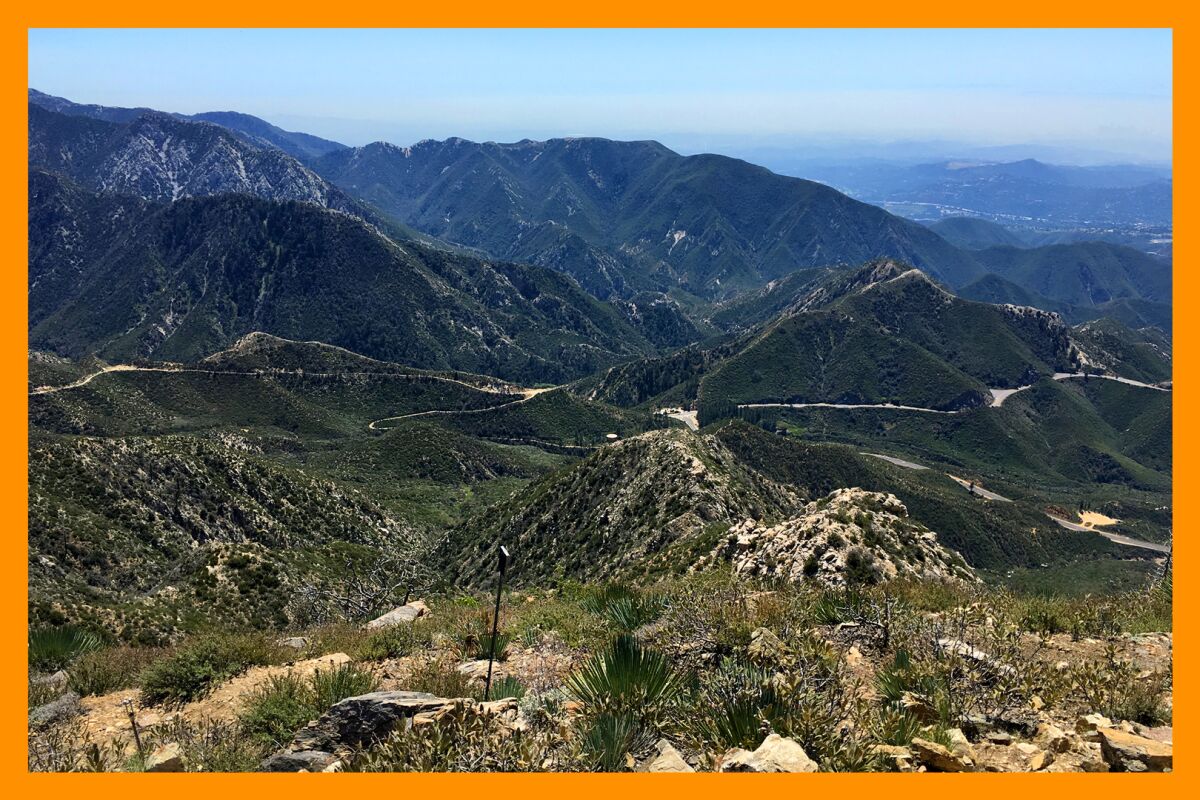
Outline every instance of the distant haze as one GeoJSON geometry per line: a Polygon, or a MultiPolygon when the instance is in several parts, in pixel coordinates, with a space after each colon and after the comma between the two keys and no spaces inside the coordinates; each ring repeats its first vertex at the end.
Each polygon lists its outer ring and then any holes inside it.
{"type": "Polygon", "coordinates": [[[1172,138],[1172,36],[1169,30],[828,31],[824,30],[631,30],[573,31],[389,30],[39,30],[29,32],[29,86],[79,102],[148,107],[188,113],[230,109],[355,146],[379,139],[401,144],[448,136],[501,141],[586,134],[621,139],[654,138],[681,152],[720,151],[779,168],[806,159],[989,157],[1008,160],[1032,157],[1063,163],[1170,162],[1172,138]]]}

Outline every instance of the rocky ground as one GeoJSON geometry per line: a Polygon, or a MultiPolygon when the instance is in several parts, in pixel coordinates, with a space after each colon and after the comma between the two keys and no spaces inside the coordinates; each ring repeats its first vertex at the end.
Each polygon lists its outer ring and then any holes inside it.
{"type": "Polygon", "coordinates": [[[933,581],[859,597],[835,590],[755,589],[733,577],[717,580],[710,574],[681,581],[661,593],[585,590],[568,601],[563,590],[508,596],[502,626],[520,635],[500,644],[490,702],[481,700],[488,664],[480,643],[479,608],[438,600],[401,607],[358,629],[312,630],[270,643],[292,657],[250,668],[215,683],[186,702],[148,703],[146,684],[81,698],[71,692],[71,672],[35,678],[47,700],[30,714],[31,768],[71,769],[335,771],[344,770],[585,770],[785,772],[852,770],[972,772],[1163,771],[1172,769],[1171,633],[1120,632],[1118,620],[1099,632],[1086,620],[1072,632],[1051,632],[1043,617],[1052,611],[1000,597],[967,582],[939,584],[948,597],[932,602],[933,581]],[[325,705],[285,714],[288,687],[350,670],[362,682],[325,705]],[[262,719],[294,719],[263,737],[262,719]],[[638,671],[659,666],[661,681],[638,671]]]}

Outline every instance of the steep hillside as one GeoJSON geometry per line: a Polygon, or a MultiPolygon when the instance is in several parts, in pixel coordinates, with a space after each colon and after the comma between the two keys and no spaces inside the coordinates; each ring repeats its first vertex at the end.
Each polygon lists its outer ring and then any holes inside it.
{"type": "Polygon", "coordinates": [[[30,603],[54,605],[66,619],[104,619],[103,627],[119,630],[126,623],[143,636],[220,617],[225,625],[282,625],[288,584],[320,565],[334,543],[375,548],[404,540],[413,533],[365,496],[266,459],[251,443],[226,435],[218,438],[167,437],[154,439],[32,438],[30,446],[30,603]],[[231,580],[215,580],[222,564],[231,580]]]}
{"type": "Polygon", "coordinates": [[[713,546],[714,537],[745,517],[781,517],[796,507],[797,499],[790,491],[741,466],[730,452],[713,440],[682,431],[664,431],[645,434],[604,448],[568,470],[552,475],[451,532],[443,555],[466,583],[480,580],[490,568],[496,542],[503,542],[522,556],[513,565],[514,580],[535,583],[558,572],[574,578],[609,579],[633,573],[680,571],[713,546]]]}
{"type": "MultiPolygon", "coordinates": [[[[724,559],[726,537],[745,522],[749,529],[816,527],[829,502],[805,510],[803,505],[847,486],[898,497],[912,519],[901,527],[910,531],[921,525],[940,532],[940,542],[963,556],[971,565],[991,568],[1065,561],[1083,554],[1113,553],[1116,546],[1094,535],[1060,529],[1032,504],[974,502],[953,480],[937,472],[907,470],[837,445],[812,444],[771,435],[742,422],[732,422],[701,435],[678,430],[650,433],[605,447],[569,469],[547,477],[453,530],[442,556],[468,584],[488,579],[496,544],[504,544],[519,555],[510,573],[517,582],[534,584],[556,575],[588,581],[678,572],[724,559]]],[[[872,499],[839,516],[854,522],[856,514],[881,507],[872,499]]],[[[940,551],[943,564],[959,563],[957,557],[940,551]]],[[[874,557],[879,562],[886,560],[886,550],[874,557]]]]}
{"type": "Polygon", "coordinates": [[[137,205],[90,193],[50,174],[37,171],[30,181],[30,342],[71,356],[94,352],[110,359],[145,357],[189,361],[210,354],[257,330],[296,340],[320,340],[377,358],[419,367],[491,374],[517,381],[564,381],[654,349],[615,306],[597,301],[563,275],[546,269],[488,262],[412,243],[396,244],[356,218],[303,203],[275,203],[235,194],[187,199],[168,204],[137,205]]]}
{"type": "Polygon", "coordinates": [[[1134,330],[1113,319],[1104,318],[1076,326],[1072,329],[1071,336],[1090,362],[1101,365],[1115,374],[1144,382],[1155,383],[1172,380],[1172,348],[1169,336],[1156,328],[1141,328],[1134,330]]]}
{"type": "Polygon", "coordinates": [[[382,143],[331,153],[314,163],[317,171],[343,189],[403,221],[438,237],[487,250],[498,257],[544,263],[574,275],[591,290],[625,292],[650,285],[661,290],[675,285],[702,297],[722,297],[775,280],[797,268],[889,256],[910,261],[957,285],[982,274],[974,260],[923,227],[852,200],[820,184],[784,177],[735,159],[712,155],[683,157],[654,142],[617,142],[600,139],[569,139],[501,144],[452,140],[426,141],[404,148],[382,143]]]}
{"type": "Polygon", "coordinates": [[[964,298],[992,304],[1008,304],[1030,306],[1057,313],[1066,321],[1073,324],[1104,318],[1114,319],[1132,328],[1156,327],[1165,332],[1170,332],[1172,325],[1172,308],[1170,304],[1134,298],[1119,298],[1095,305],[1088,304],[1078,305],[1061,300],[1052,300],[1022,287],[996,274],[989,274],[956,290],[956,294],[964,298]]]}
{"type": "Polygon", "coordinates": [[[358,204],[290,156],[275,147],[259,148],[214,124],[179,120],[167,114],[148,112],[121,123],[87,117],[64,115],[33,104],[29,106],[29,165],[65,175],[80,184],[105,193],[128,195],[147,200],[168,201],[233,192],[277,200],[296,200],[343,211],[358,212],[358,204]]]}
{"type": "Polygon", "coordinates": [[[1113,300],[1135,299],[1168,304],[1172,301],[1171,264],[1131,248],[1099,242],[1084,242],[1028,249],[997,247],[979,251],[974,255],[990,271],[1042,297],[1083,307],[1100,306],[1113,300]]]}
{"type": "Polygon", "coordinates": [[[1001,225],[982,219],[970,217],[949,217],[930,224],[929,228],[957,247],[969,250],[980,250],[995,246],[1026,247],[1030,245],[1017,234],[1001,225]]]}
{"type": "Polygon", "coordinates": [[[1066,326],[1055,315],[1029,308],[976,303],[952,296],[921,272],[893,261],[881,260],[854,270],[834,271],[818,283],[800,275],[787,295],[758,295],[745,303],[748,313],[757,308],[784,308],[781,316],[735,342],[714,348],[714,355],[682,380],[697,381],[702,423],[730,415],[735,404],[790,403],[897,404],[950,411],[989,402],[988,388],[1025,386],[1037,376],[1075,368],[1077,361],[1066,326]]]}

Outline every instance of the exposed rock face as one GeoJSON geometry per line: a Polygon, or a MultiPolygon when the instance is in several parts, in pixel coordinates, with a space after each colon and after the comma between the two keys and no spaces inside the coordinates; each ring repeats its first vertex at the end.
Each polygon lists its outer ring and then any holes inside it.
{"type": "Polygon", "coordinates": [[[332,752],[341,747],[360,745],[385,736],[398,726],[410,725],[413,717],[420,713],[439,710],[452,701],[426,693],[401,691],[381,691],[344,699],[336,704],[320,718],[299,731],[294,738],[291,749],[332,752]]]}
{"type": "Polygon", "coordinates": [[[214,124],[180,120],[159,112],[147,112],[127,123],[72,118],[39,108],[30,107],[30,162],[66,174],[80,183],[104,192],[165,201],[227,193],[249,194],[271,200],[296,200],[346,212],[356,207],[347,196],[292,157],[276,149],[255,147],[214,124]]]}
{"type": "Polygon", "coordinates": [[[937,580],[976,580],[973,572],[960,556],[939,544],[935,533],[908,519],[907,509],[895,496],[846,487],[806,506],[801,514],[771,527],[749,519],[732,528],[727,536],[699,566],[718,561],[730,561],[734,570],[743,575],[797,581],[812,579],[833,587],[849,582],[876,583],[907,576],[937,580]]]}
{"type": "Polygon", "coordinates": [[[1041,770],[1053,762],[1053,755],[1030,743],[1020,743],[1005,745],[981,743],[972,747],[979,770],[991,772],[1029,772],[1041,770]]]}
{"type": "Polygon", "coordinates": [[[811,759],[800,745],[793,740],[784,738],[776,734],[770,734],[754,752],[738,748],[729,751],[722,757],[718,771],[725,772],[792,773],[797,772],[815,772],[819,769],[817,763],[811,759]]]}

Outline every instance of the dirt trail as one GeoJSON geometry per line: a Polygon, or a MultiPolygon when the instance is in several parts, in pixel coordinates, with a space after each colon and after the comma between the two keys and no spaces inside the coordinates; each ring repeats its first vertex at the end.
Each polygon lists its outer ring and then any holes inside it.
{"type": "Polygon", "coordinates": [[[144,729],[164,724],[178,717],[190,722],[197,722],[204,719],[229,723],[237,718],[251,694],[269,683],[272,678],[291,674],[305,679],[319,670],[328,670],[350,661],[346,654],[336,653],[280,666],[254,667],[216,687],[208,696],[175,709],[158,706],[142,706],[138,701],[138,689],[123,690],[104,695],[83,698],[81,720],[91,740],[100,743],[131,739],[130,720],[124,703],[132,700],[139,728],[144,729]]]}

